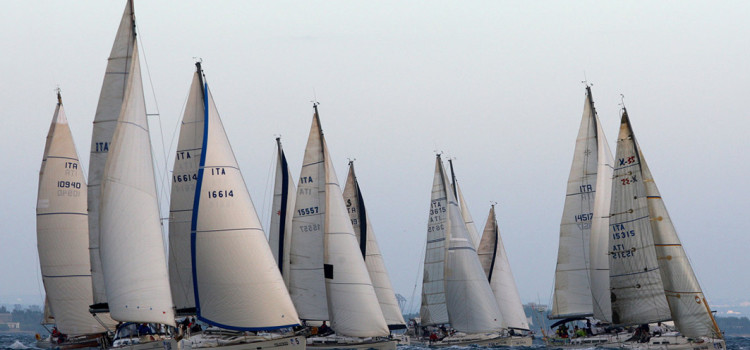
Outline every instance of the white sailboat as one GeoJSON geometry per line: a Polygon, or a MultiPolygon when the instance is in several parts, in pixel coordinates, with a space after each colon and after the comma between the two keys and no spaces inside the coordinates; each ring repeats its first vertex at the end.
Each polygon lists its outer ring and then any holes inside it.
{"type": "Polygon", "coordinates": [[[55,346],[63,349],[100,346],[98,338],[104,338],[107,329],[89,314],[88,309],[93,299],[91,287],[91,278],[88,248],[87,190],[83,172],[64,110],[59,90],[58,101],[47,137],[39,178],[38,195],[36,212],[37,218],[37,244],[45,293],[45,322],[55,324],[59,332],[65,335],[67,339],[52,339],[55,346]]]}
{"type": "Polygon", "coordinates": [[[429,343],[433,346],[449,346],[474,344],[485,346],[499,346],[506,345],[503,341],[501,313],[478,258],[476,250],[470,238],[456,198],[451,188],[439,154],[436,160],[429,219],[427,230],[427,239],[422,290],[422,302],[420,313],[422,327],[450,324],[458,333],[429,343]]]}
{"type": "MultiPolygon", "coordinates": [[[[177,346],[161,326],[151,326],[146,332],[144,324],[175,325],[160,219],[150,140],[137,46],[134,29],[133,2],[128,0],[112,51],[97,110],[92,139],[92,163],[90,167],[89,206],[89,221],[92,258],[99,257],[106,303],[101,303],[101,287],[94,275],[94,311],[107,310],[113,319],[124,323],[118,330],[112,346],[138,349],[148,349],[177,346]],[[136,331],[138,324],[142,330],[136,331]]],[[[97,262],[92,259],[92,273],[96,273],[97,262]]]]}
{"type": "MultiPolygon", "coordinates": [[[[179,307],[188,310],[194,308],[198,319],[212,326],[201,334],[182,339],[179,344],[182,350],[219,347],[223,349],[263,349],[268,348],[305,349],[304,337],[267,332],[297,326],[300,322],[269,248],[258,217],[223,126],[200,64],[197,63],[181,127],[173,180],[172,215],[179,225],[169,235],[189,244],[172,245],[173,265],[189,263],[191,279],[179,280],[182,275],[173,278],[173,291],[178,297],[186,289],[192,289],[194,304],[188,304],[189,300],[185,297],[179,307]],[[183,218],[190,214],[190,227],[184,227],[183,218]],[[251,337],[244,332],[256,332],[251,337]]],[[[183,266],[173,266],[172,271],[185,270],[183,266]]]]}
{"type": "MultiPolygon", "coordinates": [[[[349,161],[349,170],[343,195],[355,235],[359,242],[360,251],[367,267],[368,272],[377,296],[379,304],[389,330],[405,329],[406,325],[392,287],[378,243],[367,212],[365,204],[354,169],[354,162],[349,161]]],[[[407,337],[402,341],[408,341],[407,337]]]]}
{"type": "Polygon", "coordinates": [[[307,321],[329,321],[335,335],[323,336],[312,336],[308,338],[308,347],[323,348],[354,348],[395,349],[395,341],[387,339],[389,331],[352,227],[320,124],[316,103],[315,111],[307,144],[296,197],[292,227],[291,247],[289,255],[289,287],[292,298],[301,318],[307,321]]]}
{"type": "Polygon", "coordinates": [[[531,346],[533,339],[530,335],[516,334],[516,330],[524,332],[530,331],[529,324],[525,314],[503,242],[501,238],[495,212],[495,206],[492,204],[484,229],[477,253],[498,305],[502,316],[502,327],[513,331],[508,340],[511,346],[531,346]]]}
{"type": "Polygon", "coordinates": [[[295,204],[296,191],[292,175],[287,162],[285,154],[282,147],[280,138],[277,136],[277,163],[271,217],[269,236],[269,245],[282,275],[286,286],[289,287],[289,257],[291,245],[292,227],[293,212],[295,204]]]}
{"type": "Polygon", "coordinates": [[[637,334],[630,341],[616,345],[621,348],[668,349],[726,349],[724,340],[686,255],[631,126],[627,111],[623,108],[616,155],[616,164],[612,180],[611,215],[609,221],[609,246],[612,317],[615,323],[625,325],[639,325],[673,319],[677,331],[659,335],[637,334]]]}
{"type": "MultiPolygon", "coordinates": [[[[613,165],[613,158],[595,108],[590,86],[586,86],[586,96],[567,186],[565,202],[560,227],[560,237],[555,275],[555,285],[552,310],[549,315],[550,319],[560,319],[552,326],[563,325],[568,322],[594,319],[597,322],[612,322],[609,291],[608,230],[608,220],[611,192],[611,180],[613,165]]],[[[603,343],[615,343],[629,338],[630,334],[586,334],[586,336],[573,338],[562,327],[561,332],[566,334],[557,334],[545,338],[548,344],[559,346],[590,346],[603,343]]]]}

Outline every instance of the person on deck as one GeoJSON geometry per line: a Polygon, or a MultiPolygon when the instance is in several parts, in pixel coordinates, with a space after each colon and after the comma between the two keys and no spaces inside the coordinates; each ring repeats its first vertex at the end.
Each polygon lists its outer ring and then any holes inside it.
{"type": "Polygon", "coordinates": [[[321,335],[325,335],[331,332],[331,331],[330,327],[327,326],[326,321],[323,321],[322,325],[318,328],[318,334],[321,335]]]}

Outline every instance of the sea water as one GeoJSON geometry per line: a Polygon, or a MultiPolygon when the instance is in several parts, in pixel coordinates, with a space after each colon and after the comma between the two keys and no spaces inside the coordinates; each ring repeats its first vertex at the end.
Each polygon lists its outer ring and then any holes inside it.
{"type": "MultiPolygon", "coordinates": [[[[35,336],[33,334],[19,333],[0,333],[0,350],[24,350],[29,349],[33,350],[37,349],[35,336]]],[[[750,337],[744,337],[728,336],[725,338],[728,350],[750,350],[750,337]]],[[[544,349],[545,347],[543,343],[540,339],[535,339],[533,347],[523,347],[513,348],[519,350],[544,349]]],[[[397,350],[424,350],[425,348],[417,346],[399,346],[397,350]]],[[[477,347],[464,347],[463,349],[475,349],[477,347]]],[[[463,348],[458,347],[445,348],[448,349],[461,349],[463,348]]]]}

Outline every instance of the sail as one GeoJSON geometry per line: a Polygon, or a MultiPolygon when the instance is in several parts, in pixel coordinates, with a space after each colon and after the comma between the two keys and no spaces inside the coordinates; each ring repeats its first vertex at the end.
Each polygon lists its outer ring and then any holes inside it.
{"type": "Polygon", "coordinates": [[[614,160],[608,143],[594,106],[590,87],[587,87],[587,101],[591,111],[590,115],[596,127],[597,157],[596,159],[597,167],[594,201],[593,217],[591,221],[591,227],[589,245],[589,260],[593,313],[594,318],[612,323],[611,301],[610,296],[609,263],[609,219],[611,200],[612,179],[614,166],[614,160]]]}
{"type": "Polygon", "coordinates": [[[323,268],[324,262],[324,214],[326,210],[325,187],[326,175],[320,126],[316,113],[313,120],[305,152],[296,197],[292,225],[292,232],[290,252],[289,281],[289,291],[301,319],[308,320],[328,320],[329,318],[323,268]]]}
{"type": "Polygon", "coordinates": [[[434,179],[432,189],[430,211],[428,221],[421,301],[420,316],[422,325],[436,325],[449,323],[445,286],[446,278],[446,258],[447,246],[450,232],[448,228],[448,208],[447,193],[443,180],[441,159],[438,154],[436,161],[434,179]]]}
{"type": "Polygon", "coordinates": [[[608,285],[597,284],[592,286],[592,280],[594,273],[601,282],[601,271],[605,273],[608,281],[607,262],[601,263],[602,257],[607,260],[607,244],[601,244],[606,234],[600,230],[607,230],[606,219],[601,218],[608,216],[608,200],[609,186],[603,182],[610,182],[611,169],[607,170],[607,159],[611,160],[611,155],[594,108],[590,88],[586,87],[587,93],[567,185],[565,201],[561,223],[552,310],[549,317],[553,319],[560,318],[590,316],[594,314],[594,297],[592,289],[597,289],[597,305],[603,305],[605,301],[599,301],[603,289],[608,299],[608,285]],[[591,267],[591,255],[592,244],[590,240],[593,234],[597,251],[596,270],[591,267]],[[592,224],[596,221],[597,232],[592,231],[592,224]]]}
{"type": "MultiPolygon", "coordinates": [[[[201,98],[204,102],[204,122],[202,151],[196,189],[192,221],[192,238],[194,286],[197,316],[202,321],[222,328],[245,331],[270,330],[298,325],[300,322],[280,273],[277,268],[256,212],[207,84],[204,84],[201,98]]],[[[198,76],[202,72],[198,63],[198,76]]]]}
{"type": "Polygon", "coordinates": [[[271,220],[269,236],[269,245],[287,287],[289,286],[289,260],[291,244],[292,221],[295,202],[295,188],[293,179],[283,150],[281,144],[280,138],[277,138],[277,165],[275,177],[274,196],[272,207],[271,220]]]}
{"type": "Polygon", "coordinates": [[[88,174],[88,205],[89,247],[93,292],[93,304],[107,304],[100,254],[100,217],[99,212],[100,206],[101,186],[104,169],[113,136],[122,107],[127,85],[131,71],[132,62],[137,59],[135,52],[135,26],[132,0],[128,0],[111,51],[108,61],[97,107],[93,126],[88,174]]]}
{"type": "Polygon", "coordinates": [[[469,235],[470,240],[474,248],[478,248],[480,240],[480,237],[472,216],[471,217],[470,211],[464,197],[456,178],[453,166],[452,159],[449,159],[449,161],[452,179],[452,187],[454,192],[454,196],[458,199],[461,212],[463,218],[469,235]]]}
{"type": "MultiPolygon", "coordinates": [[[[324,185],[326,209],[324,215],[325,247],[324,262],[326,291],[331,327],[337,334],[356,337],[389,336],[389,330],[379,305],[377,296],[374,289],[348,215],[339,183],[321,130],[320,134],[325,172],[325,181],[324,185]]],[[[314,119],[320,124],[316,105],[314,119]]]]}
{"type": "Polygon", "coordinates": [[[149,132],[144,99],[137,46],[134,42],[133,56],[122,108],[112,140],[102,179],[99,216],[100,240],[99,246],[107,296],[111,317],[119,321],[163,323],[170,325],[175,324],[157,197],[149,132]]]}
{"type": "Polygon", "coordinates": [[[651,226],[662,280],[674,323],[682,335],[691,338],[705,337],[716,338],[723,337],[714,319],[707,301],[704,295],[668,213],[666,207],[641,150],[636,141],[640,164],[641,172],[647,199],[651,226]]]}
{"type": "Polygon", "coordinates": [[[45,296],[44,307],[43,312],[43,316],[41,324],[46,325],[55,324],[55,319],[50,307],[49,300],[47,296],[45,296]]]}
{"type": "Polygon", "coordinates": [[[500,234],[496,218],[494,204],[490,210],[478,251],[478,255],[483,268],[488,279],[502,316],[502,327],[529,330],[529,326],[512,272],[508,258],[500,234]]]}
{"type": "Polygon", "coordinates": [[[371,223],[368,216],[354,169],[353,161],[349,161],[349,171],[343,195],[355,235],[359,242],[360,250],[365,261],[369,275],[376,293],[381,310],[389,329],[398,329],[407,328],[394,293],[371,223]]]}
{"type": "Polygon", "coordinates": [[[37,244],[43,281],[46,293],[45,304],[45,322],[54,323],[63,334],[76,335],[102,333],[106,331],[88,312],[92,299],[90,264],[88,250],[87,191],[86,184],[61,100],[59,98],[50,127],[40,170],[37,205],[37,244]],[[48,316],[58,316],[50,320],[48,316]]]}
{"type": "Polygon", "coordinates": [[[610,254],[610,278],[613,322],[619,324],[642,324],[668,320],[672,317],[665,297],[659,265],[654,247],[654,238],[640,154],[628,117],[627,113],[624,109],[618,137],[616,155],[616,165],[613,173],[609,240],[610,254]]]}
{"type": "Polygon", "coordinates": [[[195,315],[195,305],[192,270],[191,227],[198,174],[202,152],[204,125],[204,113],[203,92],[199,76],[196,72],[193,78],[181,124],[177,148],[172,175],[169,226],[169,272],[171,292],[175,308],[178,314],[195,315]]]}

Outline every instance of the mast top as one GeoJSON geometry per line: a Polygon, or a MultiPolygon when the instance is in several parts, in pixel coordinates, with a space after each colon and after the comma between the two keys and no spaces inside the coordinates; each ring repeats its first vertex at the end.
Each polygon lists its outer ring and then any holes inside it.
{"type": "Polygon", "coordinates": [[[56,87],[56,92],[58,101],[58,105],[62,105],[61,90],[58,85],[57,89],[56,87]]]}

